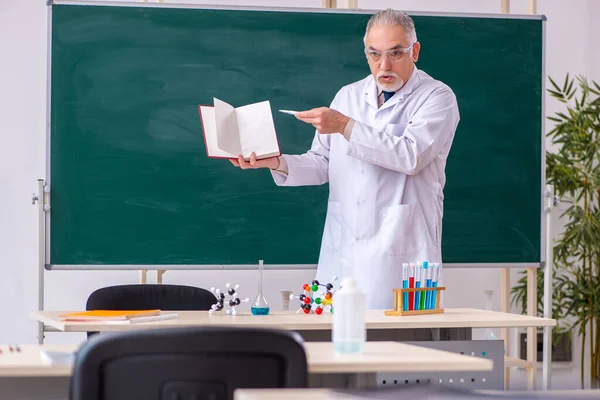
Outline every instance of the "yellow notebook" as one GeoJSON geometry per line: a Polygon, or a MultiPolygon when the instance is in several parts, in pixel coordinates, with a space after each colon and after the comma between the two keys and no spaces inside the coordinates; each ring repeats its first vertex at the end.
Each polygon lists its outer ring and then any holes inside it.
{"type": "Polygon", "coordinates": [[[128,320],[132,318],[155,316],[160,315],[160,309],[156,309],[154,310],[95,310],[71,313],[63,314],[59,315],[60,318],[67,321],[119,321],[128,320]]]}

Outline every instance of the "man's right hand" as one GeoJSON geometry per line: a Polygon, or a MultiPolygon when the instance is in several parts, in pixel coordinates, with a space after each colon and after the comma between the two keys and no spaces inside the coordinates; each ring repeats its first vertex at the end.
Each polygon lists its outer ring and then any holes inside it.
{"type": "Polygon", "coordinates": [[[278,157],[274,157],[265,159],[257,160],[254,152],[252,152],[249,161],[245,161],[242,155],[239,155],[237,160],[235,159],[230,159],[230,161],[233,165],[242,169],[249,169],[268,168],[273,170],[279,167],[280,162],[278,157]]]}

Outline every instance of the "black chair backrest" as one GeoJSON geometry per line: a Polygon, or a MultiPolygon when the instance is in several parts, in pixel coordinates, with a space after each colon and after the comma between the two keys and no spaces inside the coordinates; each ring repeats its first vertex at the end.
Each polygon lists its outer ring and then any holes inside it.
{"type": "Polygon", "coordinates": [[[308,377],[306,356],[301,336],[295,332],[279,330],[223,327],[189,327],[132,331],[97,335],[86,342],[78,352],[71,380],[71,400],[131,400],[135,399],[154,400],[190,399],[205,400],[233,400],[233,391],[238,388],[263,388],[306,387],[308,377]]]}
{"type": "MultiPolygon", "coordinates": [[[[134,284],[130,285],[121,285],[101,288],[93,292],[88,298],[85,310],[145,310],[150,309],[173,310],[210,310],[212,304],[216,303],[216,298],[213,293],[203,288],[180,285],[146,284],[134,284]]],[[[88,332],[89,337],[98,332],[88,332]]]]}

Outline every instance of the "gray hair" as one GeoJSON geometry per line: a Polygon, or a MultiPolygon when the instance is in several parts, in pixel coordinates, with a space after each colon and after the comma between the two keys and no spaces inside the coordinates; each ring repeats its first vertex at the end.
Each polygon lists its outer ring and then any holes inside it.
{"type": "Polygon", "coordinates": [[[417,41],[417,37],[413,19],[406,13],[401,11],[390,9],[385,9],[387,10],[380,11],[372,16],[367,23],[365,35],[363,40],[366,46],[366,40],[369,30],[374,26],[379,26],[383,25],[392,26],[402,26],[409,41],[409,45],[417,41]]]}

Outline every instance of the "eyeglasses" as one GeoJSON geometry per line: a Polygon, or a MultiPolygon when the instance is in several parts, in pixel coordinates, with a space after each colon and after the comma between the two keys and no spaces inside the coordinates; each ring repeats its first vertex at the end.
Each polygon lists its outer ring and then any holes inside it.
{"type": "Polygon", "coordinates": [[[394,63],[399,62],[402,58],[404,54],[409,52],[413,47],[416,41],[409,46],[405,48],[396,48],[380,53],[374,50],[369,50],[365,48],[365,53],[369,61],[377,63],[381,61],[383,57],[387,58],[389,62],[394,63]]]}

